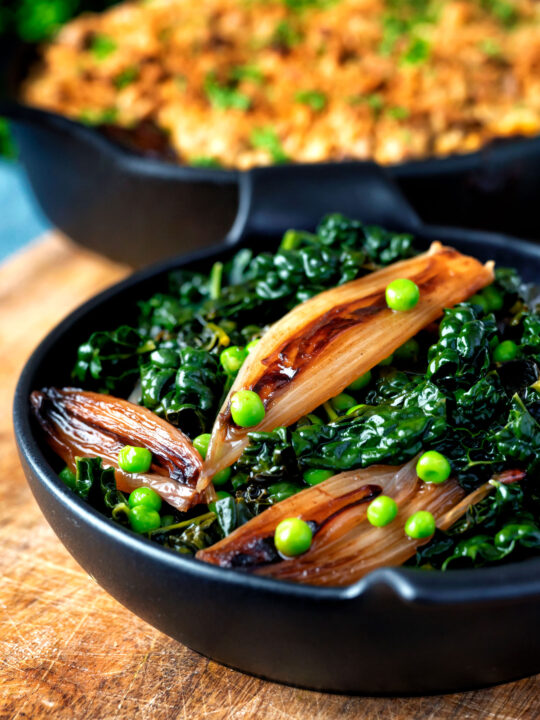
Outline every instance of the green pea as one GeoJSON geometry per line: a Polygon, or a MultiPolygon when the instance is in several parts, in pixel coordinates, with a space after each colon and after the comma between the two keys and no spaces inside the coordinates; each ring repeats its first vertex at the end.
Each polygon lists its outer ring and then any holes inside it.
{"type": "Polygon", "coordinates": [[[409,362],[413,363],[417,361],[419,356],[420,348],[418,343],[413,337],[396,350],[394,354],[395,359],[404,362],[409,363],[409,362]]]}
{"type": "Polygon", "coordinates": [[[496,346],[493,352],[493,358],[495,362],[502,363],[510,361],[516,358],[519,352],[518,345],[517,347],[516,343],[510,340],[505,340],[496,346]]]}
{"type": "Polygon", "coordinates": [[[309,485],[313,486],[318,484],[326,480],[334,475],[334,471],[323,469],[316,469],[311,469],[303,473],[303,478],[305,482],[309,485]]]}
{"type": "Polygon", "coordinates": [[[485,300],[489,311],[498,311],[502,309],[504,304],[504,298],[501,292],[491,285],[483,289],[482,294],[485,300]]]}
{"type": "Polygon", "coordinates": [[[345,393],[342,393],[332,398],[331,403],[335,410],[340,412],[348,410],[356,404],[356,400],[351,396],[345,393]]]}
{"type": "Polygon", "coordinates": [[[275,530],[274,537],[275,546],[279,553],[286,557],[292,557],[297,556],[305,552],[310,548],[312,540],[312,531],[309,525],[303,520],[299,518],[287,518],[280,522],[275,530]]]}
{"type": "Polygon", "coordinates": [[[138,533],[146,533],[158,529],[161,525],[161,519],[158,512],[144,505],[137,505],[130,509],[129,516],[129,522],[132,529],[138,533]]]}
{"type": "Polygon", "coordinates": [[[370,370],[359,377],[350,384],[347,389],[353,391],[358,391],[362,389],[367,386],[370,382],[372,378],[372,374],[370,370]]]}
{"type": "Polygon", "coordinates": [[[362,409],[367,407],[367,405],[365,404],[359,404],[352,407],[348,410],[347,409],[346,415],[350,415],[355,414],[362,409]]]}
{"type": "Polygon", "coordinates": [[[220,355],[220,362],[225,371],[229,374],[236,374],[242,365],[248,353],[246,349],[239,346],[230,346],[222,351],[220,355]]]}
{"type": "Polygon", "coordinates": [[[418,461],[416,467],[416,471],[419,478],[425,482],[435,484],[440,484],[447,480],[451,473],[451,465],[445,456],[436,451],[428,451],[421,456],[418,461]]]}
{"type": "Polygon", "coordinates": [[[489,312],[488,303],[484,296],[479,294],[475,294],[469,298],[468,302],[476,305],[480,306],[485,313],[489,312]]]}
{"type": "Polygon", "coordinates": [[[248,390],[240,390],[232,395],[230,403],[230,408],[233,421],[240,427],[252,427],[260,423],[265,418],[265,411],[263,403],[260,397],[255,392],[248,390]]]}
{"type": "Polygon", "coordinates": [[[216,497],[217,497],[216,501],[211,501],[208,505],[209,510],[215,513],[216,511],[216,502],[218,501],[232,496],[231,494],[225,491],[220,490],[216,492],[216,497]]]}
{"type": "Polygon", "coordinates": [[[194,448],[198,451],[202,458],[205,460],[208,449],[211,437],[211,433],[204,433],[194,438],[192,443],[194,448]]]}
{"type": "Polygon", "coordinates": [[[227,483],[232,473],[231,467],[227,467],[215,474],[212,479],[214,486],[218,487],[223,485],[227,483]]]}
{"type": "Polygon", "coordinates": [[[428,511],[418,511],[408,518],[405,524],[405,532],[408,537],[412,539],[424,539],[430,537],[435,532],[436,526],[434,516],[428,511]]]}
{"type": "Polygon", "coordinates": [[[398,511],[398,506],[394,499],[384,495],[380,495],[369,504],[367,510],[367,518],[370,523],[377,527],[384,527],[394,520],[398,511]]]}
{"type": "Polygon", "coordinates": [[[417,305],[420,297],[420,292],[418,287],[411,279],[401,278],[393,281],[386,287],[385,296],[388,307],[396,311],[402,312],[409,311],[417,305]]]}
{"type": "Polygon", "coordinates": [[[386,358],[382,360],[379,362],[379,366],[387,366],[391,364],[393,361],[394,357],[393,353],[386,358]]]}
{"type": "Polygon", "coordinates": [[[59,478],[63,481],[64,484],[71,489],[75,489],[76,485],[76,476],[67,465],[59,474],[59,478]]]}
{"type": "Polygon", "coordinates": [[[260,341],[260,339],[255,339],[253,340],[247,344],[245,348],[248,354],[251,353],[251,352],[260,341]]]}
{"type": "Polygon", "coordinates": [[[132,508],[138,505],[142,505],[153,510],[160,511],[162,504],[162,500],[156,491],[148,487],[140,487],[131,492],[128,499],[128,505],[132,508]]]}
{"type": "Polygon", "coordinates": [[[152,456],[151,451],[145,448],[126,445],[122,449],[118,455],[118,466],[124,471],[130,473],[146,473],[150,469],[152,461],[152,456]]]}

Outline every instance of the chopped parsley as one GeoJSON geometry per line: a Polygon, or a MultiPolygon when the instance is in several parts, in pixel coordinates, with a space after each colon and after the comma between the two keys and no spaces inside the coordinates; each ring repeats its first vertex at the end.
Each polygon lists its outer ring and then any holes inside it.
{"type": "Polygon", "coordinates": [[[220,162],[215,158],[208,156],[197,156],[189,159],[189,165],[194,167],[211,168],[218,168],[222,167],[220,162]]]}
{"type": "Polygon", "coordinates": [[[506,0],[481,0],[482,7],[494,15],[497,20],[502,24],[506,26],[512,26],[518,19],[518,13],[517,9],[513,3],[506,0]]]}
{"type": "Polygon", "coordinates": [[[96,60],[100,61],[104,60],[112,54],[118,48],[116,41],[112,38],[103,34],[97,34],[92,40],[90,50],[96,60]]]}
{"type": "Polygon", "coordinates": [[[283,148],[279,137],[275,130],[271,127],[265,127],[254,128],[250,137],[251,144],[254,148],[266,150],[275,164],[287,163],[289,159],[283,148]]]}
{"type": "Polygon", "coordinates": [[[236,82],[245,81],[250,81],[260,85],[263,82],[264,78],[262,71],[255,65],[240,65],[232,68],[229,74],[230,78],[236,82]]]}
{"type": "Polygon", "coordinates": [[[486,38],[480,42],[478,46],[481,51],[486,55],[490,57],[496,58],[501,57],[502,53],[500,45],[495,41],[491,38],[486,38]]]}
{"type": "Polygon", "coordinates": [[[386,114],[390,117],[397,120],[405,120],[410,116],[410,112],[407,108],[399,106],[395,106],[387,109],[386,114]]]}
{"type": "Polygon", "coordinates": [[[113,107],[102,110],[97,110],[88,108],[82,111],[79,116],[79,121],[84,124],[91,126],[106,124],[115,124],[118,114],[117,109],[113,107]]]}
{"type": "Polygon", "coordinates": [[[401,57],[401,62],[406,65],[415,65],[424,62],[429,58],[430,52],[430,44],[424,39],[420,37],[412,37],[407,48],[401,57]]]}
{"type": "Polygon", "coordinates": [[[381,95],[377,93],[373,93],[365,95],[356,95],[352,96],[348,99],[348,103],[353,106],[362,105],[367,105],[372,110],[374,114],[379,114],[382,110],[384,105],[384,101],[381,95]]]}
{"type": "Polygon", "coordinates": [[[435,22],[437,13],[437,7],[432,0],[384,0],[387,9],[382,18],[382,35],[379,52],[384,55],[390,55],[394,50],[396,45],[401,38],[409,36],[417,26],[435,22]]]}
{"type": "Polygon", "coordinates": [[[320,112],[326,107],[327,101],[327,95],[321,91],[315,90],[303,90],[305,91],[300,91],[295,94],[295,100],[310,107],[315,112],[320,112]]]}
{"type": "Polygon", "coordinates": [[[117,89],[121,90],[125,88],[134,82],[138,78],[139,72],[138,67],[132,66],[127,68],[118,74],[115,79],[114,83],[117,89]]]}
{"type": "Polygon", "coordinates": [[[207,97],[213,107],[223,110],[232,109],[243,111],[247,111],[251,106],[251,98],[238,90],[235,82],[222,84],[217,78],[215,72],[211,72],[207,74],[204,83],[204,89],[207,97]]]}
{"type": "Polygon", "coordinates": [[[270,43],[272,45],[282,49],[290,50],[301,41],[302,37],[301,33],[288,20],[281,20],[275,27],[270,43]]]}

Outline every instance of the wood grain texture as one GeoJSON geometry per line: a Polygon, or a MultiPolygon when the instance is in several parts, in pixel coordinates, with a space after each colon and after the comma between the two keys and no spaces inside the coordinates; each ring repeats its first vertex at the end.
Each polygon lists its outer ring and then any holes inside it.
{"type": "Polygon", "coordinates": [[[59,720],[100,719],[220,719],[315,720],[351,719],[418,720],[533,720],[540,717],[540,676],[486,690],[438,697],[384,699],[339,696],[300,690],[266,682],[217,665],[171,640],[131,614],[98,587],[72,559],[45,522],[27,488],[16,455],[11,426],[11,402],[16,379],[25,360],[39,339],[74,306],[127,273],[128,269],[77,248],[58,236],[48,236],[0,267],[0,409],[0,633],[0,720],[55,718],[59,720]]]}

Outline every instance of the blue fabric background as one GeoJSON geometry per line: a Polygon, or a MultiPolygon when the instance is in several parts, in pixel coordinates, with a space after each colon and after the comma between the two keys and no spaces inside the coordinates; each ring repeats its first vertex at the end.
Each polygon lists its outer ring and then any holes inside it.
{"type": "Polygon", "coordinates": [[[14,162],[0,160],[0,262],[9,255],[18,250],[49,228],[49,224],[38,207],[21,166],[14,162]]]}

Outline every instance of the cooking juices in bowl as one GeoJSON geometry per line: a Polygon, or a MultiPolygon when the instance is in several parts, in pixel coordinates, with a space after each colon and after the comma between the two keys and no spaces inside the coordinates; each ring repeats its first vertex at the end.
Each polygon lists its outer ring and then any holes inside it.
{"type": "Polygon", "coordinates": [[[534,290],[523,284],[515,271],[479,261],[435,242],[424,254],[416,251],[412,235],[394,233],[334,214],[323,218],[315,233],[288,231],[275,252],[258,253],[244,247],[228,263],[215,262],[208,275],[180,270],[171,274],[168,288],[140,302],[138,322],[112,329],[94,328],[74,359],[73,382],[83,389],[43,389],[32,393],[32,405],[48,441],[66,464],[60,475],[74,491],[112,519],[162,545],[205,562],[314,585],[348,585],[378,566],[407,564],[444,570],[512,561],[538,553],[540,542],[538,477],[540,399],[538,377],[540,321],[534,290]]]}
{"type": "Polygon", "coordinates": [[[245,168],[276,163],[359,159],[393,165],[406,160],[476,151],[495,137],[538,135],[540,124],[538,97],[538,54],[540,50],[540,11],[535,0],[518,1],[362,0],[241,2],[237,0],[208,0],[195,8],[188,0],[162,0],[150,3],[122,3],[101,14],[85,15],[67,24],[44,49],[22,92],[23,101],[105,129],[122,142],[191,165],[245,168]]]}

